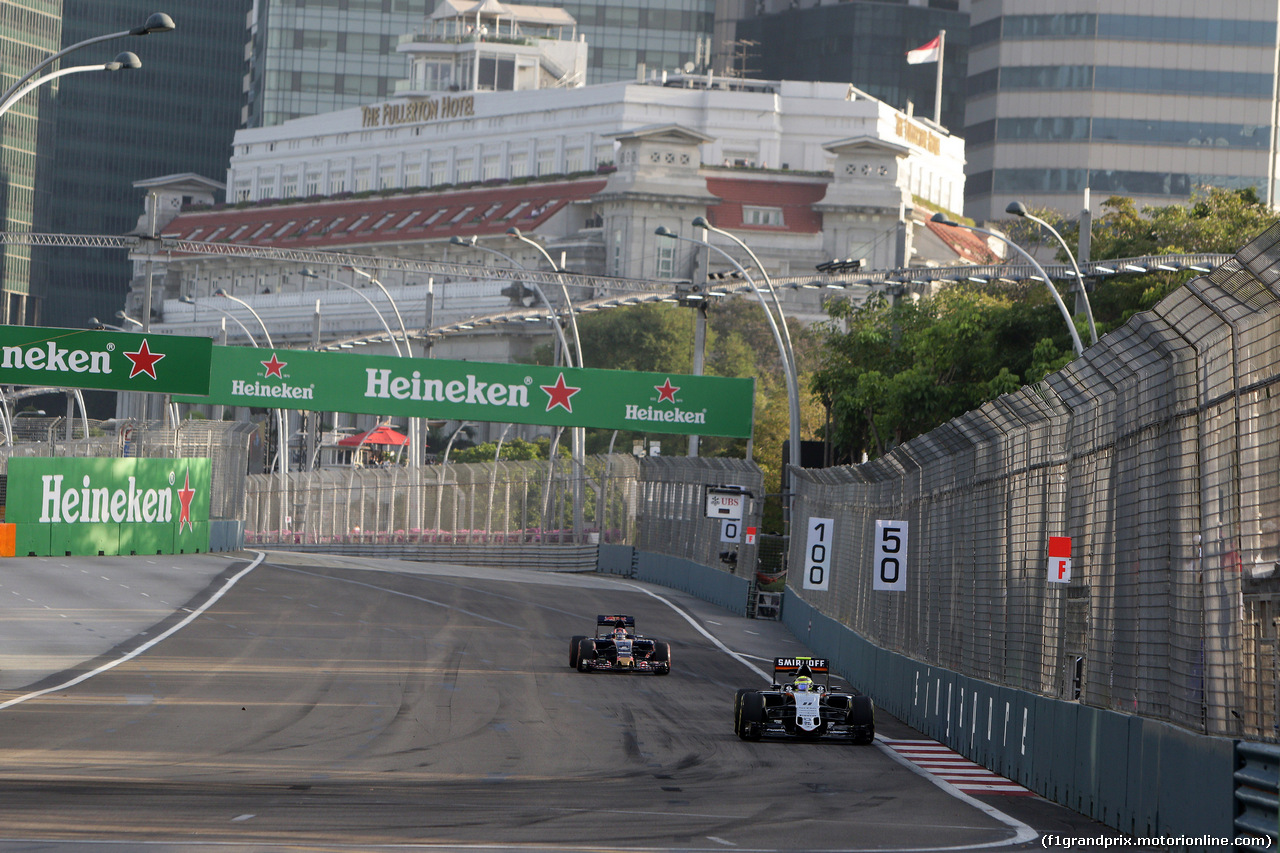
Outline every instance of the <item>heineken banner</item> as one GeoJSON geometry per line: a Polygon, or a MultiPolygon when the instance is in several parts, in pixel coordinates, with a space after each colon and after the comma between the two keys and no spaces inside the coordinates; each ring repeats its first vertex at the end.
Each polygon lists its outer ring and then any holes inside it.
{"type": "Polygon", "coordinates": [[[104,555],[208,552],[209,544],[210,460],[206,458],[182,459],[116,458],[10,458],[8,465],[5,523],[15,523],[16,555],[104,555]]]}
{"type": "Polygon", "coordinates": [[[164,393],[205,394],[208,389],[211,342],[208,338],[22,326],[0,326],[0,384],[65,387],[164,393]]]}
{"type": "Polygon", "coordinates": [[[490,422],[592,427],[665,433],[747,437],[751,436],[754,380],[747,379],[408,358],[340,353],[215,346],[213,350],[210,390],[207,397],[178,396],[177,402],[490,422]]]}

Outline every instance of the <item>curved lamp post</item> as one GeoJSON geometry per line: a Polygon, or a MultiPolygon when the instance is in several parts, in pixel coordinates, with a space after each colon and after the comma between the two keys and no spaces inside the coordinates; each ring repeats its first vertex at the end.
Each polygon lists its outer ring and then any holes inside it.
{"type": "MultiPolygon", "coordinates": [[[[326,281],[340,286],[355,293],[366,302],[378,318],[388,336],[397,356],[404,357],[408,354],[403,351],[397,342],[392,331],[383,314],[366,294],[354,286],[335,278],[319,274],[307,268],[300,273],[303,277],[326,281]]],[[[407,335],[405,339],[407,347],[407,335]]],[[[392,302],[393,308],[396,303],[392,302]]]]}
{"type": "Polygon", "coordinates": [[[562,296],[565,302],[579,367],[585,366],[583,361],[582,348],[575,314],[568,290],[562,276],[558,275],[563,272],[554,261],[543,246],[530,238],[523,235],[518,228],[513,226],[508,229],[506,234],[534,248],[546,259],[552,270],[559,276],[562,296]]]}
{"type": "Polygon", "coordinates": [[[135,69],[142,67],[141,61],[134,53],[126,51],[118,54],[114,61],[102,64],[94,65],[75,66],[59,70],[29,81],[22,85],[2,102],[0,102],[0,116],[6,112],[24,96],[39,86],[64,76],[76,73],[91,71],[111,71],[135,69]]]}
{"type": "Polygon", "coordinates": [[[948,219],[942,212],[934,214],[930,221],[951,227],[962,228],[1000,240],[1017,252],[1038,271],[1068,327],[1076,356],[1083,354],[1083,346],[1072,317],[1063,300],[1042,266],[1027,252],[1008,238],[992,231],[975,226],[965,225],[948,219]]]}
{"type": "Polygon", "coordinates": [[[1040,225],[1055,237],[1067,255],[1072,265],[1077,281],[1079,292],[1084,303],[1090,333],[1091,345],[1097,343],[1098,338],[1090,301],[1085,286],[1084,280],[1076,259],[1061,234],[1046,221],[1031,214],[1020,201],[1014,201],[1007,206],[1006,213],[1028,219],[1040,225]]]}
{"type": "Polygon", "coordinates": [[[367,279],[379,289],[391,306],[399,324],[404,342],[406,355],[410,354],[410,343],[406,327],[397,304],[385,287],[379,280],[370,274],[355,267],[347,267],[355,273],[367,279]]]}
{"type": "Polygon", "coordinates": [[[78,42],[51,55],[39,63],[20,78],[0,96],[0,105],[6,105],[31,78],[64,56],[83,47],[109,40],[131,36],[143,36],[153,33],[171,32],[176,26],[172,18],[166,13],[152,13],[143,25],[124,31],[94,37],[78,42]]]}
{"type": "MultiPolygon", "coordinates": [[[[783,337],[762,292],[753,279],[735,258],[723,249],[706,241],[681,236],[661,225],[655,231],[656,235],[684,241],[709,248],[718,252],[728,260],[750,285],[764,309],[782,362],[788,394],[789,414],[789,464],[796,469],[800,467],[800,436],[799,392],[794,363],[791,359],[783,337]]],[[[789,496],[784,496],[784,508],[789,519],[789,496]]],[[[702,218],[697,217],[695,224],[702,218]]],[[[782,321],[785,327],[785,316],[782,321]]]]}
{"type": "MultiPolygon", "coordinates": [[[[556,317],[556,312],[539,285],[531,280],[530,285],[550,313],[551,323],[556,334],[561,347],[565,353],[567,366],[574,367],[573,358],[562,328],[556,317]]],[[[493,254],[507,261],[514,267],[527,272],[527,268],[510,256],[493,248],[479,244],[474,237],[469,241],[455,235],[449,239],[451,244],[475,249],[493,254]]]]}
{"type": "Polygon", "coordinates": [[[145,325],[142,322],[128,315],[122,310],[118,310],[115,315],[117,319],[120,319],[130,324],[135,325],[141,328],[145,325]]]}

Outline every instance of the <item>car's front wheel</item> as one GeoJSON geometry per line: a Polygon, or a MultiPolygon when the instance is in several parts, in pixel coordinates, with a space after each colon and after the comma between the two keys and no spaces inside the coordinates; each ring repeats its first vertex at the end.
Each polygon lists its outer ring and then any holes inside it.
{"type": "Polygon", "coordinates": [[[765,716],[765,697],[758,692],[751,691],[743,694],[740,704],[737,729],[739,737],[744,740],[758,741],[761,737],[761,731],[765,716]]]}
{"type": "Polygon", "coordinates": [[[672,661],[670,644],[662,641],[655,641],[654,646],[654,650],[650,659],[655,666],[655,673],[659,675],[666,675],[670,674],[672,661]]]}
{"type": "Polygon", "coordinates": [[[874,707],[870,697],[861,695],[851,697],[847,720],[852,735],[851,742],[858,745],[864,745],[872,743],[875,735],[874,716],[874,707]]]}
{"type": "Polygon", "coordinates": [[[572,637],[569,647],[569,667],[576,668],[578,664],[581,643],[586,637],[582,635],[572,637]]]}
{"type": "Polygon", "coordinates": [[[590,668],[587,662],[595,660],[597,656],[595,640],[591,638],[583,638],[579,644],[577,667],[580,672],[588,672],[590,668]]]}

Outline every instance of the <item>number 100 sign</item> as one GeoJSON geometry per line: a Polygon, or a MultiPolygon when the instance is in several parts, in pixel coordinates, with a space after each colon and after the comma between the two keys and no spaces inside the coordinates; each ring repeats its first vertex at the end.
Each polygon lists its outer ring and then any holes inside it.
{"type": "Polygon", "coordinates": [[[829,587],[832,548],[833,542],[833,519],[810,517],[808,523],[808,531],[804,561],[804,574],[802,588],[806,590],[827,591],[829,587]]]}
{"type": "Polygon", "coordinates": [[[906,578],[908,521],[876,520],[875,551],[873,571],[873,590],[894,591],[906,591],[907,587],[906,578]]]}

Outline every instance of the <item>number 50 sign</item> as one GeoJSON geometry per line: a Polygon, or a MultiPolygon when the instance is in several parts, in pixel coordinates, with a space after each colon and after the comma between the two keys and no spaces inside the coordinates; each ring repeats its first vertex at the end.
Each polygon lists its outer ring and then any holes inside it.
{"type": "Polygon", "coordinates": [[[908,532],[908,521],[876,520],[875,553],[873,571],[873,590],[894,591],[906,591],[907,542],[908,532]]]}

